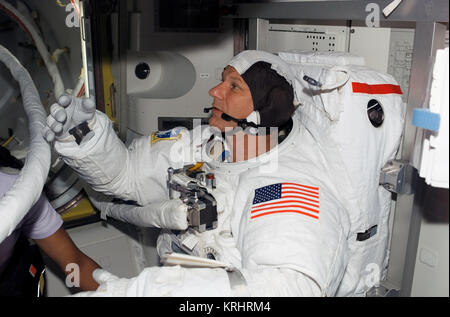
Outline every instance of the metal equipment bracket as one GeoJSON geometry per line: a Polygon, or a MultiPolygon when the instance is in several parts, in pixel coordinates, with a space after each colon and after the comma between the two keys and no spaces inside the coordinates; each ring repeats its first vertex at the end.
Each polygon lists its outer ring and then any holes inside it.
{"type": "Polygon", "coordinates": [[[414,176],[416,172],[415,168],[407,161],[403,160],[390,160],[382,169],[380,175],[380,184],[385,188],[391,192],[398,194],[404,194],[409,195],[414,194],[413,182],[414,176]]]}

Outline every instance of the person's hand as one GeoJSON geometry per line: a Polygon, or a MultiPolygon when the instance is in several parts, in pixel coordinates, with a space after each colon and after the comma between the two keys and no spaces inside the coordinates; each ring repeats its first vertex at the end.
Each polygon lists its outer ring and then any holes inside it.
{"type": "MultiPolygon", "coordinates": [[[[172,199],[141,206],[137,206],[125,204],[111,203],[113,202],[100,204],[101,216],[104,220],[107,216],[142,227],[155,227],[176,230],[184,230],[188,228],[188,206],[179,199],[172,199]]],[[[97,202],[94,201],[94,205],[98,205],[97,202]]]]}
{"type": "Polygon", "coordinates": [[[77,98],[68,94],[64,94],[58,99],[57,103],[53,104],[50,109],[50,114],[47,118],[47,126],[44,130],[44,138],[49,142],[55,141],[66,142],[75,141],[79,144],[81,140],[85,141],[89,139],[93,136],[93,132],[89,130],[88,123],[92,122],[95,117],[96,106],[94,100],[89,98],[77,98]]]}
{"type": "Polygon", "coordinates": [[[93,271],[92,275],[94,279],[99,285],[99,286],[96,291],[106,291],[107,287],[106,286],[108,282],[114,282],[118,280],[119,280],[119,278],[113,274],[103,269],[97,269],[93,271]]]}
{"type": "Polygon", "coordinates": [[[159,217],[161,222],[161,227],[170,229],[175,230],[185,230],[189,227],[188,220],[188,206],[179,199],[174,199],[170,200],[167,200],[160,203],[159,207],[161,211],[161,216],[159,217]]]}
{"type": "Polygon", "coordinates": [[[173,199],[152,203],[142,206],[133,205],[122,203],[112,202],[110,197],[105,196],[88,188],[87,191],[91,202],[95,207],[101,211],[101,218],[105,220],[109,217],[139,226],[144,227],[154,227],[177,230],[184,230],[188,228],[188,206],[179,199],[173,199]]]}
{"type": "Polygon", "coordinates": [[[92,276],[99,285],[96,291],[83,292],[73,295],[76,297],[122,297],[126,296],[126,292],[129,280],[124,278],[119,278],[111,273],[105,270],[101,269],[97,269],[93,271],[92,276]]]}

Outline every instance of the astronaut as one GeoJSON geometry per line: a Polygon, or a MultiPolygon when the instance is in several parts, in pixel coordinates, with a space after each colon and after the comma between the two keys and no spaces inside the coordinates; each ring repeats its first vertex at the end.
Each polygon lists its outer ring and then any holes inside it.
{"type": "Polygon", "coordinates": [[[294,105],[301,99],[296,77],[287,63],[273,54],[255,51],[244,51],[233,58],[224,70],[222,82],[209,91],[214,100],[208,127],[198,127],[191,131],[178,128],[135,139],[127,149],[114,133],[111,122],[90,101],[63,97],[51,109],[46,136],[48,141],[55,140],[55,149],[92,187],[95,191],[136,203],[133,207],[125,207],[105,201],[96,201],[103,214],[140,225],[146,225],[179,230],[174,232],[165,230],[158,240],[158,252],[167,263],[180,265],[145,268],[136,278],[121,279],[103,270],[94,271],[93,276],[100,285],[96,292],[81,293],[80,296],[331,296],[339,294],[351,295],[362,278],[359,271],[348,267],[350,255],[355,252],[348,238],[353,235],[351,213],[336,187],[336,178],[330,170],[329,158],[324,155],[315,135],[304,126],[294,105]],[[187,171],[186,166],[203,162],[196,170],[214,176],[215,185],[202,187],[214,198],[217,214],[217,222],[209,226],[208,230],[194,230],[189,222],[189,207],[182,194],[174,197],[173,189],[169,185],[172,175],[167,171],[187,171]],[[345,276],[346,290],[338,294],[339,287],[345,276]],[[73,135],[73,127],[79,127],[80,133],[73,135]]]}

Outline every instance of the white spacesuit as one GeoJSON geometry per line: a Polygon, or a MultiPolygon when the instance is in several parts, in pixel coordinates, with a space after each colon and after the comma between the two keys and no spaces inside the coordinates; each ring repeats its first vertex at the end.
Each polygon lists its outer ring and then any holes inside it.
{"type": "MultiPolygon", "coordinates": [[[[241,74],[257,60],[266,61],[293,86],[299,107],[292,119],[292,129],[281,144],[251,160],[232,163],[211,158],[206,150],[211,148],[210,134],[207,129],[190,131],[179,129],[136,139],[127,149],[114,133],[111,122],[99,111],[89,125],[95,136],[77,146],[76,142],[55,142],[55,150],[97,191],[136,202],[140,205],[157,205],[168,200],[167,171],[169,167],[176,169],[201,161],[205,162],[202,168],[208,173],[214,173],[216,186],[209,190],[217,202],[218,228],[200,233],[193,230],[183,231],[177,236],[168,232],[159,237],[159,253],[173,250],[173,242],[192,255],[216,260],[199,264],[202,268],[171,266],[147,268],[133,279],[120,279],[105,271],[95,271],[94,276],[101,285],[97,292],[79,294],[98,296],[326,296],[361,295],[382,278],[387,259],[387,224],[390,198],[389,193],[378,184],[380,168],[394,157],[400,140],[403,118],[403,106],[398,92],[376,90],[375,86],[395,87],[395,81],[389,76],[380,74],[363,66],[356,66],[354,57],[316,54],[279,54],[284,60],[268,53],[246,50],[229,63],[241,74]],[[377,128],[368,119],[368,100],[377,99],[383,105],[381,123],[377,128]],[[380,274],[370,279],[367,264],[377,265],[380,274]],[[357,81],[368,90],[360,92],[353,89],[357,81]]],[[[163,220],[173,229],[185,229],[185,218],[181,222],[178,212],[175,220],[163,220]]],[[[163,218],[172,214],[168,209],[163,218]]]]}

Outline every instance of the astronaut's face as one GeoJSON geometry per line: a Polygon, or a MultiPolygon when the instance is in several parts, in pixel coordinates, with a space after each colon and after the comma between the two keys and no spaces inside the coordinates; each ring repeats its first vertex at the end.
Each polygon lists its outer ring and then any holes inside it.
{"type": "Polygon", "coordinates": [[[234,118],[239,119],[244,119],[248,117],[253,110],[253,103],[251,93],[249,87],[239,73],[232,66],[227,66],[222,74],[222,83],[210,89],[209,94],[214,98],[212,105],[213,106],[212,115],[209,120],[210,125],[218,128],[223,132],[227,126],[233,128],[237,126],[237,122],[222,120],[221,115],[225,113],[234,118]]]}

